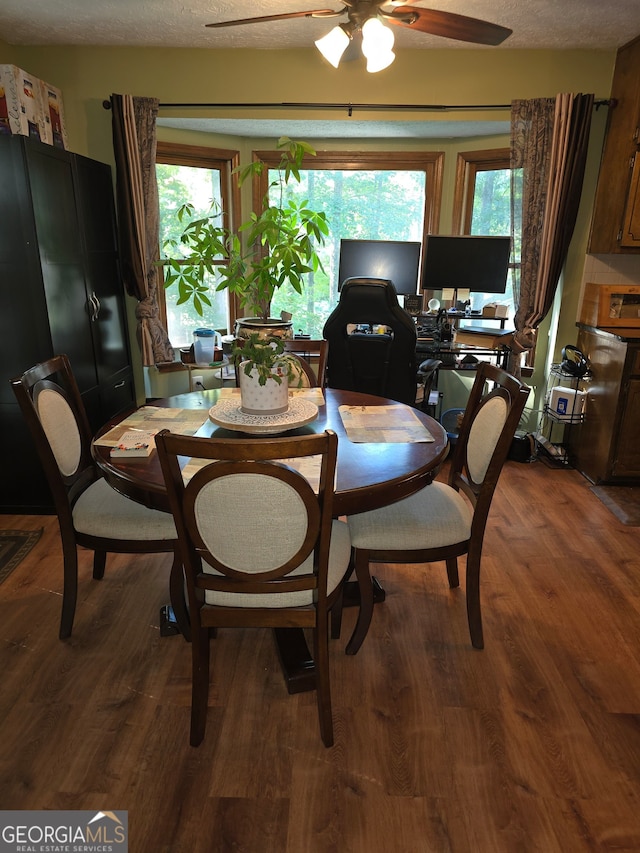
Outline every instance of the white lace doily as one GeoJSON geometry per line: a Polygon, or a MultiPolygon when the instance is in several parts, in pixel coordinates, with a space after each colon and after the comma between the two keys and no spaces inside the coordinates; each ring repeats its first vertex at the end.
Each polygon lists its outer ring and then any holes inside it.
{"type": "Polygon", "coordinates": [[[256,434],[276,434],[297,428],[311,422],[318,417],[318,407],[310,400],[299,397],[289,398],[289,407],[287,412],[270,415],[257,415],[247,414],[241,410],[241,404],[239,399],[227,399],[219,400],[209,411],[209,418],[215,424],[230,430],[256,434]]]}

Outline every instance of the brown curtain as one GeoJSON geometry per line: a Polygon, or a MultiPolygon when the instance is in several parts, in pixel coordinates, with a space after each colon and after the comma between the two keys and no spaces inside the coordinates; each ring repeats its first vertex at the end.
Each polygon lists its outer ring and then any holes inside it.
{"type": "Polygon", "coordinates": [[[515,329],[510,368],[515,375],[520,375],[520,354],[535,346],[537,328],[551,307],[574,228],[581,194],[594,99],[593,95],[559,94],[556,98],[512,102],[511,118],[512,235],[515,247],[520,240],[520,270],[514,275],[515,329]]]}
{"type": "Polygon", "coordinates": [[[157,184],[155,176],[157,99],[113,94],[111,98],[113,139],[116,167],[116,188],[121,268],[126,291],[136,299],[137,336],[144,366],[174,361],[174,352],[159,316],[157,295],[162,273],[157,265],[159,257],[159,214],[157,184]]]}

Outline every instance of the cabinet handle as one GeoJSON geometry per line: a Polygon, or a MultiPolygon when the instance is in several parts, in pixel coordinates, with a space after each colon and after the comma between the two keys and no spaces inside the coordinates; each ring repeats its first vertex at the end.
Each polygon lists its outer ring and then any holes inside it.
{"type": "Polygon", "coordinates": [[[121,381],[115,384],[114,386],[114,390],[121,388],[125,386],[125,380],[121,380],[121,381]]]}
{"type": "Polygon", "coordinates": [[[92,295],[93,300],[96,307],[94,319],[97,320],[101,309],[101,304],[95,292],[95,290],[92,295]]]}
{"type": "Polygon", "coordinates": [[[95,294],[92,294],[88,300],[88,312],[90,321],[94,322],[97,316],[97,308],[95,302],[95,294]]]}

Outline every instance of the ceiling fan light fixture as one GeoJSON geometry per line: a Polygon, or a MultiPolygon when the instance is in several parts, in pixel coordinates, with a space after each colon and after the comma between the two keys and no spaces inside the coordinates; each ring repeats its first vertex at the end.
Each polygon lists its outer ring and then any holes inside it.
{"type": "Polygon", "coordinates": [[[315,41],[315,45],[328,62],[336,68],[339,66],[340,60],[350,41],[350,36],[346,31],[344,25],[338,25],[323,37],[315,41]]]}
{"type": "Polygon", "coordinates": [[[389,67],[395,59],[395,53],[390,50],[381,52],[371,57],[367,57],[366,71],[370,73],[375,73],[389,67]]]}
{"type": "Polygon", "coordinates": [[[379,18],[374,16],[366,20],[362,27],[362,35],[363,39],[362,48],[363,53],[367,58],[377,52],[383,51],[384,52],[391,51],[394,44],[394,34],[389,28],[385,26],[379,18]]]}
{"type": "Polygon", "coordinates": [[[362,27],[362,52],[367,60],[367,72],[375,73],[389,66],[395,60],[395,55],[392,49],[394,44],[394,33],[376,17],[370,17],[362,27]]]}

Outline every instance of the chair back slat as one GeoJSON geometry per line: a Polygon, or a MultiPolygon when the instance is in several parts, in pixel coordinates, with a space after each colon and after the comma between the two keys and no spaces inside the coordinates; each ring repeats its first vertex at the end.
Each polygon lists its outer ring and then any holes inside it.
{"type": "Polygon", "coordinates": [[[67,517],[75,495],[100,476],[91,456],[91,443],[92,435],[84,406],[68,357],[63,354],[38,364],[10,382],[33,439],[53,497],[58,515],[67,517]]]}
{"type": "Polygon", "coordinates": [[[458,438],[452,456],[448,483],[465,493],[475,507],[474,526],[484,526],[489,511],[495,488],[529,395],[530,388],[501,368],[488,362],[482,362],[477,366],[476,376],[467,403],[458,438]]]}
{"type": "Polygon", "coordinates": [[[215,463],[210,467],[208,483],[190,482],[185,491],[185,511],[193,521],[197,548],[208,553],[211,564],[220,571],[239,576],[244,574],[276,577],[287,572],[284,567],[291,563],[301,563],[308,557],[317,538],[319,527],[319,514],[317,500],[305,479],[296,472],[287,472],[299,482],[293,485],[275,476],[274,463],[255,464],[255,473],[233,473],[233,464],[215,463]],[[306,505],[300,494],[308,489],[311,498],[306,505]],[[247,536],[248,523],[251,527],[251,536],[247,536]]]}
{"type": "Polygon", "coordinates": [[[282,439],[207,439],[176,435],[163,431],[156,436],[156,444],[179,534],[188,588],[196,606],[200,595],[208,605],[278,607],[309,605],[313,600],[313,593],[326,594],[334,478],[338,438],[333,432],[282,439]],[[305,456],[318,456],[320,466],[320,486],[317,494],[306,478],[281,460],[305,456]],[[209,461],[185,484],[180,470],[179,457],[209,461]]]}
{"type": "Polygon", "coordinates": [[[33,401],[44,432],[50,445],[61,473],[66,477],[70,477],[77,472],[82,459],[82,440],[75,415],[62,389],[53,383],[41,382],[34,387],[33,401]]]}
{"type": "Polygon", "coordinates": [[[476,413],[469,431],[467,443],[467,464],[471,481],[475,483],[481,483],[484,479],[506,421],[509,411],[509,398],[499,390],[483,399],[476,413]]]}

